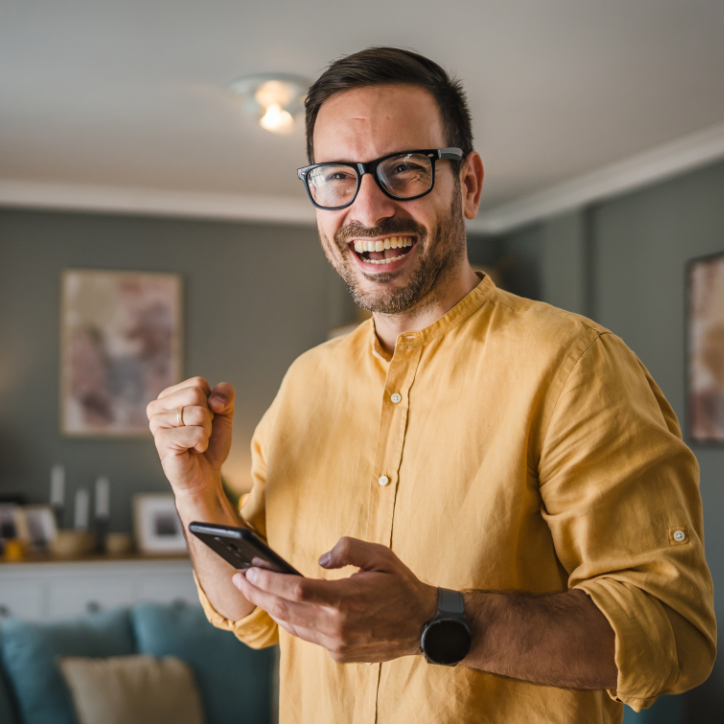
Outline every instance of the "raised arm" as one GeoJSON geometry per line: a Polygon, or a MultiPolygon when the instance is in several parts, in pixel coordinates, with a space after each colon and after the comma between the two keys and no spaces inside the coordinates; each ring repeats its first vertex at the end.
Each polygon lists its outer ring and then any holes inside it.
{"type": "MultiPolygon", "coordinates": [[[[185,529],[194,520],[242,527],[243,522],[226,497],[221,482],[221,466],[228,456],[231,447],[235,392],[232,386],[226,383],[219,384],[212,390],[206,380],[200,377],[194,377],[164,391],[148,405],[147,415],[164,471],[174,493],[178,512],[185,529]]],[[[198,581],[210,602],[221,615],[230,620],[238,620],[248,615],[254,608],[230,582],[236,570],[193,536],[187,536],[190,555],[198,581]]]]}

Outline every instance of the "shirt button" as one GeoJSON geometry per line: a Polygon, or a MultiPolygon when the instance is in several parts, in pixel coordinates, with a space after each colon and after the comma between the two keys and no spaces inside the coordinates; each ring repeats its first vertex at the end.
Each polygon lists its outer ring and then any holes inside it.
{"type": "Polygon", "coordinates": [[[378,484],[382,486],[386,486],[389,482],[389,478],[385,475],[383,475],[378,478],[378,484]]]}
{"type": "Polygon", "coordinates": [[[673,533],[673,537],[675,541],[679,542],[683,542],[686,538],[686,533],[682,530],[677,530],[673,533]]]}
{"type": "Polygon", "coordinates": [[[393,393],[391,396],[391,401],[396,404],[400,402],[402,400],[402,396],[398,393],[393,393]]]}

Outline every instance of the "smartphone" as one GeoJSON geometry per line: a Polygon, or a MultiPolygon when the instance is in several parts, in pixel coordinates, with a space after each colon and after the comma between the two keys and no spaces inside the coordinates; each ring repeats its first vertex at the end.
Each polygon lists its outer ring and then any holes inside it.
{"type": "Polygon", "coordinates": [[[248,529],[200,522],[193,522],[188,525],[188,530],[213,550],[232,566],[240,570],[244,570],[253,566],[267,569],[282,573],[302,576],[303,575],[270,548],[258,537],[248,529]]]}

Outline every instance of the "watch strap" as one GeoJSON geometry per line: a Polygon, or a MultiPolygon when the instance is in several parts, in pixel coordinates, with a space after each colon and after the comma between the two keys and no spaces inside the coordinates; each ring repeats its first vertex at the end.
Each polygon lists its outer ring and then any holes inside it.
{"type": "Polygon", "coordinates": [[[464,615],[464,599],[461,592],[442,588],[438,588],[438,604],[436,617],[441,614],[464,615]]]}

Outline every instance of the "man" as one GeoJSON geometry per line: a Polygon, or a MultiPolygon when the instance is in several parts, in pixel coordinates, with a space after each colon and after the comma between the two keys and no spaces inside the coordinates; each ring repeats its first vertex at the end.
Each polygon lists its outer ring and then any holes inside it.
{"type": "MultiPolygon", "coordinates": [[[[258,426],[252,445],[254,489],[240,516],[306,578],[254,568],[242,576],[194,539],[188,540],[203,604],[211,621],[254,647],[281,644],[281,721],[285,723],[620,722],[623,701],[637,710],[649,706],[659,694],[682,692],[707,678],[716,652],[712,584],[704,558],[697,463],[681,438],[675,415],[642,365],[617,337],[589,320],[500,291],[473,272],[467,260],[464,221],[477,213],[483,178],[482,160],[473,149],[469,115],[462,88],[434,63],[407,50],[373,48],[334,62],[311,88],[306,102],[309,166],[298,171],[315,206],[323,250],[360,305],[373,312],[373,321],[300,357],[289,370],[276,399],[258,426]]],[[[230,447],[234,399],[232,386],[194,378],[163,392],[148,408],[152,431],[182,519],[237,525],[241,522],[221,491],[220,469],[230,447]]]]}

